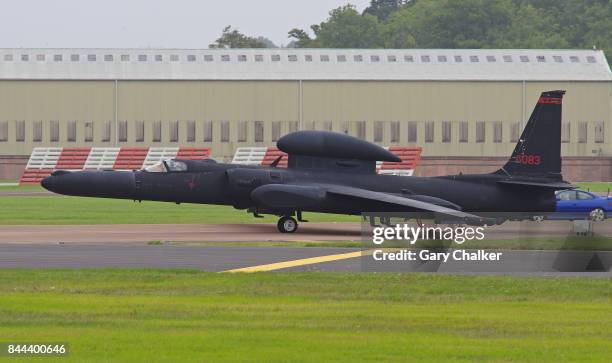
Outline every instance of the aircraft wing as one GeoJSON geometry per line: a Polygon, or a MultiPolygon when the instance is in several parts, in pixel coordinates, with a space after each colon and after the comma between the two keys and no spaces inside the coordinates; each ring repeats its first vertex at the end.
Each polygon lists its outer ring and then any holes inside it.
{"type": "Polygon", "coordinates": [[[295,184],[268,184],[256,188],[251,194],[252,198],[259,204],[271,209],[297,209],[302,208],[307,209],[323,201],[327,195],[334,195],[346,197],[359,201],[369,201],[386,204],[392,206],[391,210],[397,210],[398,206],[413,210],[430,212],[468,221],[482,222],[485,218],[455,209],[428,202],[392,194],[345,186],[322,184],[307,185],[295,184]]]}
{"type": "Polygon", "coordinates": [[[409,198],[409,196],[403,197],[392,194],[367,190],[365,189],[343,186],[329,186],[325,188],[327,193],[367,200],[380,202],[395,206],[400,206],[417,209],[418,210],[436,213],[456,218],[470,220],[481,221],[483,218],[479,216],[454,209],[445,207],[435,204],[409,198]]]}
{"type": "Polygon", "coordinates": [[[546,188],[557,190],[573,189],[577,187],[569,183],[563,182],[539,182],[533,181],[511,180],[501,180],[496,183],[508,185],[523,186],[546,188]]]}

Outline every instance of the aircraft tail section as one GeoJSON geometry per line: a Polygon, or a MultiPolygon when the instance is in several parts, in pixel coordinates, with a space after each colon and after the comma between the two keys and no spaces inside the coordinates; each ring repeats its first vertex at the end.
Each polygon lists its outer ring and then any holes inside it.
{"type": "Polygon", "coordinates": [[[556,179],[562,179],[561,174],[561,123],[562,101],[565,90],[556,90],[542,93],[517,143],[510,159],[498,172],[513,176],[521,176],[540,177],[556,179]]]}

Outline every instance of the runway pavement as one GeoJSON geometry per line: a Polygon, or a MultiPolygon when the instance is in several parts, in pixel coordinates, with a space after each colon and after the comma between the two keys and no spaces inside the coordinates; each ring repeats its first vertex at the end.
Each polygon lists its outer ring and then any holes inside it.
{"type": "MultiPolygon", "coordinates": [[[[417,261],[376,263],[370,254],[363,256],[358,248],[319,248],[232,246],[232,242],[301,241],[333,241],[360,240],[360,223],[303,223],[296,234],[279,234],[274,224],[258,224],[143,225],[0,226],[0,268],[192,268],[210,271],[224,271],[237,270],[249,272],[260,271],[407,271],[488,274],[531,274],[561,276],[597,276],[612,277],[612,252],[574,251],[504,251],[500,262],[478,261],[417,261]],[[197,246],[197,242],[218,242],[222,245],[197,246]],[[150,245],[151,241],[163,241],[163,245],[150,245]]],[[[510,224],[495,227],[491,235],[500,238],[519,238],[525,235],[568,235],[568,223],[554,222],[545,224],[532,224],[533,228],[527,229],[510,224]]]]}
{"type": "Polygon", "coordinates": [[[113,225],[32,225],[0,226],[0,244],[11,243],[100,243],[114,244],[119,243],[145,243],[153,241],[180,242],[219,241],[244,242],[255,241],[331,241],[360,240],[360,223],[301,223],[297,233],[291,234],[282,234],[277,231],[275,224],[264,223],[258,224],[153,224],[113,225]]]}
{"type": "Polygon", "coordinates": [[[33,245],[29,244],[19,245],[0,245],[0,268],[109,268],[113,267],[134,268],[191,268],[209,271],[221,271],[250,266],[274,263],[279,261],[292,260],[347,252],[342,248],[275,248],[253,247],[208,247],[174,246],[130,245],[104,244],[82,245],[75,244],[67,245],[33,245]]]}
{"type": "Polygon", "coordinates": [[[372,254],[351,248],[237,247],[213,246],[169,246],[106,244],[91,244],[87,245],[71,244],[61,245],[5,244],[0,246],[0,268],[190,268],[211,271],[224,271],[241,270],[246,272],[269,271],[334,271],[355,272],[388,271],[432,272],[478,274],[530,274],[552,276],[595,276],[612,278],[612,252],[574,251],[503,251],[500,262],[465,262],[451,261],[444,263],[433,261],[420,261],[405,263],[378,264],[372,260],[372,254]]]}
{"type": "Polygon", "coordinates": [[[56,197],[57,195],[53,193],[46,191],[21,191],[17,190],[9,191],[4,191],[0,189],[0,197],[7,196],[21,196],[25,197],[32,196],[43,196],[56,197]]]}
{"type": "MultiPolygon", "coordinates": [[[[233,242],[290,241],[359,241],[361,237],[361,224],[352,222],[328,222],[324,223],[301,223],[297,232],[293,234],[283,234],[278,232],[275,224],[267,223],[239,224],[139,224],[87,225],[0,225],[0,244],[9,243],[143,243],[154,241],[174,242],[229,241],[233,242]]],[[[566,236],[572,232],[572,223],[567,221],[547,221],[542,223],[528,222],[510,222],[487,228],[486,235],[488,239],[511,239],[529,237],[556,236],[566,236]]],[[[601,235],[612,236],[612,222],[597,224],[596,232],[601,235]]]]}

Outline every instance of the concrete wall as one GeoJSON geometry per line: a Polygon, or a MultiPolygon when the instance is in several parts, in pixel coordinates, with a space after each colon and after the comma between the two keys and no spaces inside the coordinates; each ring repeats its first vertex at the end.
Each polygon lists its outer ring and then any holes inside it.
{"type": "Polygon", "coordinates": [[[26,165],[28,160],[28,156],[0,156],[0,179],[13,180],[18,180],[21,176],[26,165]]]}

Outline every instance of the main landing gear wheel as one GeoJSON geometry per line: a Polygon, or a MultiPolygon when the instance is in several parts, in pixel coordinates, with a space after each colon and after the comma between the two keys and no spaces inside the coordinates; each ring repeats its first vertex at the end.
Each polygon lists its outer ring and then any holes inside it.
{"type": "Polygon", "coordinates": [[[290,216],[285,216],[280,218],[277,224],[277,226],[278,230],[282,233],[293,233],[297,230],[298,226],[296,219],[290,216]]]}
{"type": "Polygon", "coordinates": [[[589,216],[590,220],[597,222],[600,222],[604,220],[605,218],[605,213],[602,209],[598,208],[596,208],[589,213],[589,216]]]}

